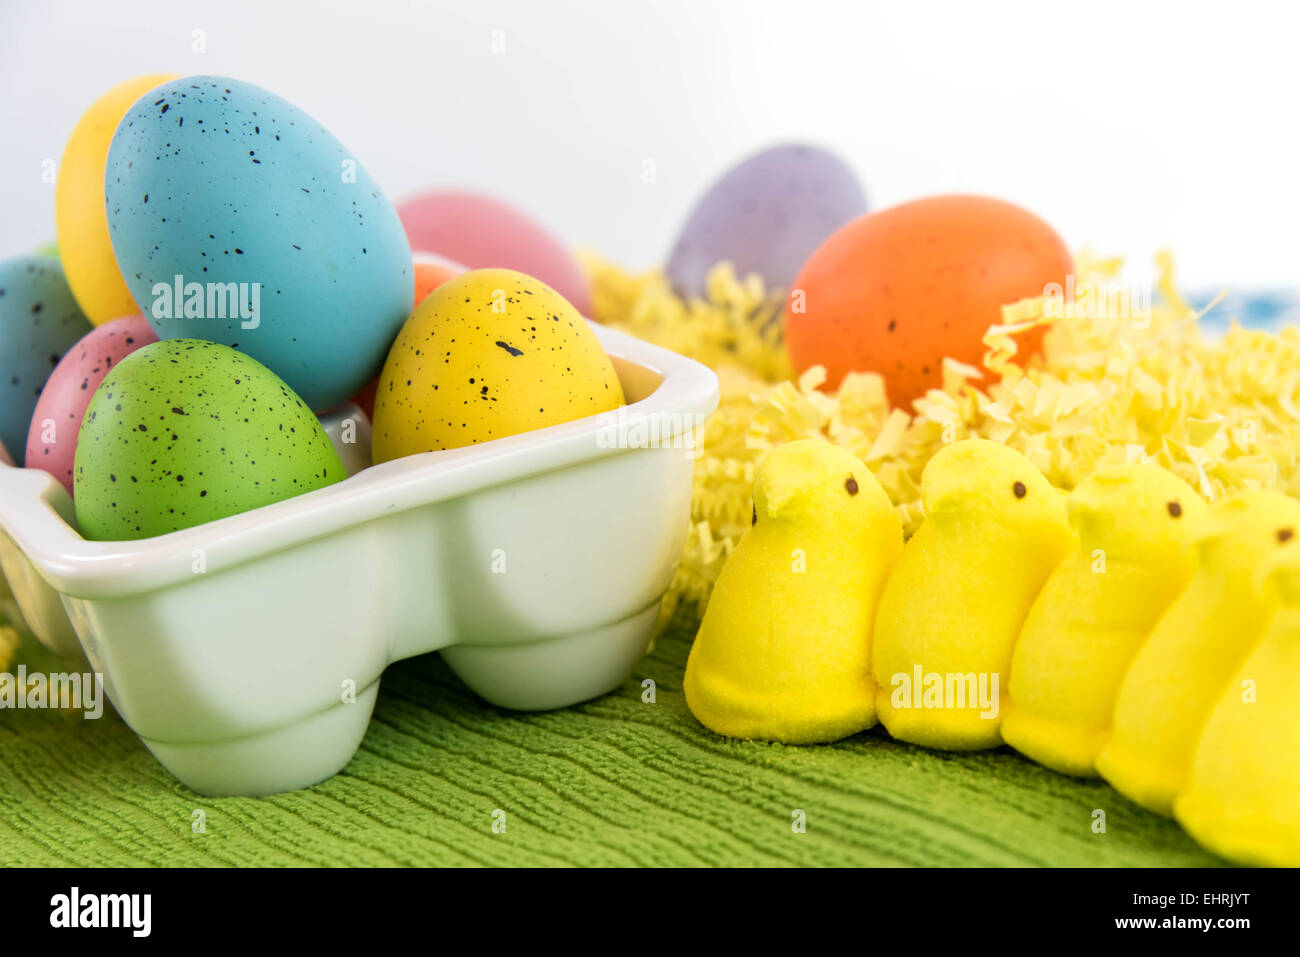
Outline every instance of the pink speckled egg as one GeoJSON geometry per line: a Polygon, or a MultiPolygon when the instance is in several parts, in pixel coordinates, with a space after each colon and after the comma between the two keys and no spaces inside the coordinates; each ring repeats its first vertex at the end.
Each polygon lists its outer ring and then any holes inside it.
{"type": "Polygon", "coordinates": [[[143,316],[136,315],[115,319],[95,328],[72,346],[53,370],[38,400],[28,433],[25,465],[50,472],[72,493],[73,487],[73,464],[78,434],[85,411],[98,386],[109,372],[122,359],[140,347],[157,341],[157,337],[143,316]]]}
{"type": "Polygon", "coordinates": [[[584,316],[590,314],[590,294],[585,274],[568,249],[545,228],[522,213],[494,198],[463,191],[442,190],[425,193],[398,204],[397,210],[413,251],[431,253],[450,259],[471,269],[500,267],[514,270],[540,280],[562,295],[584,316]]]}

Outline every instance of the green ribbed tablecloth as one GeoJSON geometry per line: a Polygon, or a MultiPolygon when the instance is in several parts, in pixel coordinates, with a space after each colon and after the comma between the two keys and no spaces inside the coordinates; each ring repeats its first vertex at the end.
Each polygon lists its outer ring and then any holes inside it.
{"type": "MultiPolygon", "coordinates": [[[[358,754],[339,775],[310,789],[263,799],[203,799],[175,781],[115,716],[89,722],[62,712],[0,711],[0,863],[4,865],[686,865],[1200,865],[1217,863],[1172,823],[1141,810],[1101,783],[1066,779],[1004,750],[964,755],[933,753],[892,741],[879,728],[831,746],[799,747],[727,741],[701,728],[686,708],[680,685],[694,622],[680,620],[621,689],[598,700],[559,712],[521,715],[489,706],[463,687],[436,655],[398,663],[385,673],[372,723],[358,754]],[[656,702],[643,703],[642,680],[656,682],[656,702]],[[1093,831],[1094,810],[1106,811],[1106,833],[1093,831]],[[797,810],[807,822],[804,834],[791,827],[797,810]],[[203,812],[204,832],[194,833],[195,810],[203,812]]],[[[18,651],[30,670],[60,670],[29,636],[18,651]]]]}

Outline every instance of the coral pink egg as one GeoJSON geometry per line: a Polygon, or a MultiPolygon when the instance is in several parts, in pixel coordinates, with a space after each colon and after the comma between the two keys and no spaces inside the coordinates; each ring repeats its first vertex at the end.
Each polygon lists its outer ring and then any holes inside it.
{"type": "Polygon", "coordinates": [[[499,267],[513,269],[540,280],[561,294],[583,315],[590,314],[590,294],[585,274],[568,249],[545,228],[520,212],[493,198],[461,191],[434,191],[411,198],[396,208],[406,230],[412,250],[434,253],[462,264],[471,269],[499,267]]]}

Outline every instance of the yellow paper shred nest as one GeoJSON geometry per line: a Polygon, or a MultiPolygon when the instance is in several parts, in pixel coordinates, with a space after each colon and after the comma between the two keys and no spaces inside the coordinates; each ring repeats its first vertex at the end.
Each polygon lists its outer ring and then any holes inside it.
{"type": "Polygon", "coordinates": [[[729,364],[765,381],[774,382],[790,378],[791,368],[781,343],[781,316],[786,297],[778,291],[767,292],[756,274],[740,281],[727,263],[714,268],[708,279],[708,301],[678,299],[660,272],[631,275],[592,254],[583,254],[583,264],[592,283],[593,317],[649,341],[704,362],[716,369],[729,364]]]}
{"type": "Polygon", "coordinates": [[[665,621],[683,601],[701,612],[729,551],[751,523],[754,467],[768,448],[800,437],[820,436],[852,450],[873,470],[892,499],[909,536],[924,518],[918,481],[926,461],[945,443],[977,435],[1005,443],[1027,455],[1057,487],[1068,490],[1100,466],[1127,461],[1151,462],[1173,470],[1213,501],[1236,489],[1269,486],[1300,497],[1300,330],[1291,327],[1277,334],[1232,327],[1222,340],[1203,337],[1195,314],[1174,286],[1171,256],[1161,253],[1156,297],[1139,297],[1121,282],[1121,261],[1079,256],[1074,299],[1037,297],[1005,306],[1001,323],[988,329],[983,370],[946,359],[941,389],[931,390],[908,410],[889,408],[882,379],[874,373],[851,373],[834,394],[818,390],[825,373],[816,367],[794,381],[780,336],[781,290],[767,291],[756,275],[740,280],[728,264],[718,264],[710,275],[707,301],[682,302],[659,272],[631,275],[592,254],[583,259],[593,284],[594,319],[706,363],[721,377],[721,405],[705,427],[695,471],[690,532],[682,561],[664,606],[665,621]],[[1023,367],[1015,363],[1017,334],[1042,324],[1048,326],[1042,354],[1023,367]]]}

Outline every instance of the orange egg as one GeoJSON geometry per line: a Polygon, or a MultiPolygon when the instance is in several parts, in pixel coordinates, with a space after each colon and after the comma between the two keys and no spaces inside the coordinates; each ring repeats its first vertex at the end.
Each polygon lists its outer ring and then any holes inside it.
{"type": "MultiPolygon", "coordinates": [[[[874,371],[883,375],[891,403],[902,406],[942,383],[942,361],[946,356],[978,367],[985,351],[982,339],[989,326],[1001,322],[1001,306],[1044,293],[1048,283],[1064,283],[1074,264],[1065,243],[1049,225],[1028,211],[997,199],[957,195],[921,199],[860,217],[832,234],[803,266],[791,290],[786,317],[786,342],[792,362],[798,373],[818,363],[828,370],[826,388],[835,388],[849,371],[874,371]]],[[[1028,356],[1041,349],[1042,327],[1020,335],[1018,357],[1028,356]]]]}
{"type": "Polygon", "coordinates": [[[414,267],[415,295],[414,299],[416,308],[433,291],[445,282],[459,274],[459,270],[454,269],[438,263],[424,262],[415,262],[414,267]]]}

